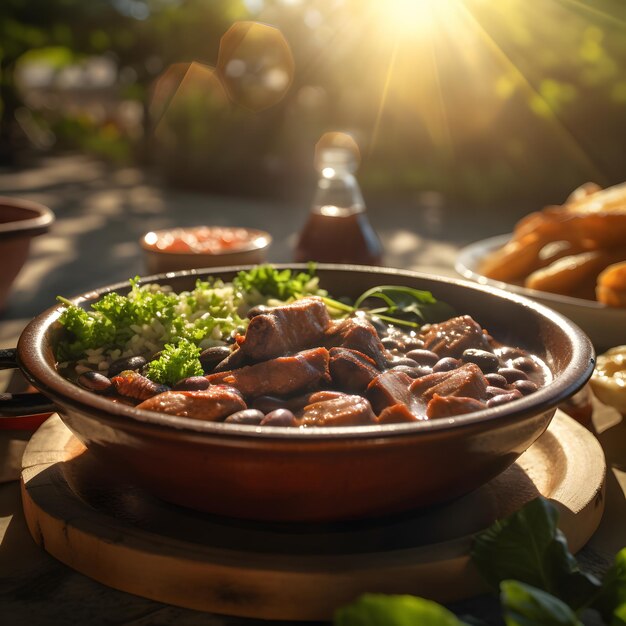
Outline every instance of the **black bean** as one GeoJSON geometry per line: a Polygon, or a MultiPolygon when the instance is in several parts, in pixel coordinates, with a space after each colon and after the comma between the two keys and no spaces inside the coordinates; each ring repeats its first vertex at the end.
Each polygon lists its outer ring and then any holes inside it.
{"type": "Polygon", "coordinates": [[[487,386],[486,391],[486,395],[487,393],[488,397],[493,397],[497,395],[510,394],[511,390],[510,389],[506,389],[496,386],[487,386]]]}
{"type": "Polygon", "coordinates": [[[403,356],[394,357],[388,361],[388,367],[395,368],[399,366],[416,367],[419,365],[414,359],[403,356]]]}
{"type": "Polygon", "coordinates": [[[259,315],[267,313],[270,309],[270,308],[264,305],[257,305],[248,310],[247,315],[248,318],[251,319],[256,316],[259,315]]]}
{"type": "Polygon", "coordinates": [[[471,348],[464,351],[461,358],[466,363],[474,363],[486,374],[495,372],[500,365],[500,361],[496,355],[485,350],[471,348]]]}
{"type": "Polygon", "coordinates": [[[96,371],[89,371],[83,373],[78,376],[77,381],[80,386],[90,391],[98,393],[102,393],[111,388],[112,384],[111,380],[108,377],[101,373],[96,371]]]}
{"type": "Polygon", "coordinates": [[[417,337],[412,336],[408,336],[404,343],[407,350],[416,350],[424,348],[424,341],[417,337]]]}
{"type": "Polygon", "coordinates": [[[490,386],[504,388],[509,384],[505,377],[499,374],[495,373],[489,373],[485,375],[485,378],[488,382],[490,386]]]}
{"type": "Polygon", "coordinates": [[[119,374],[123,371],[136,371],[138,372],[142,370],[146,364],[146,359],[141,356],[131,356],[118,359],[110,364],[108,371],[108,376],[111,378],[119,374]]]}
{"type": "Polygon", "coordinates": [[[194,391],[205,390],[210,386],[210,382],[203,376],[192,376],[180,380],[174,385],[173,389],[179,391],[194,391]]]}
{"type": "Polygon", "coordinates": [[[206,349],[201,353],[199,359],[205,373],[208,373],[213,371],[217,365],[230,355],[231,351],[227,346],[215,346],[206,349]]]}
{"type": "Polygon", "coordinates": [[[450,371],[458,368],[460,364],[459,360],[452,357],[444,357],[437,362],[433,367],[433,372],[441,372],[450,371]]]}
{"type": "Polygon", "coordinates": [[[519,348],[511,347],[503,347],[498,350],[499,357],[504,360],[511,360],[523,355],[523,351],[519,348]]]}
{"type": "Polygon", "coordinates": [[[528,395],[537,391],[538,387],[535,383],[529,380],[517,380],[512,383],[513,388],[518,390],[524,395],[528,395]]]}
{"type": "Polygon", "coordinates": [[[265,414],[267,414],[277,409],[285,408],[287,406],[287,402],[279,397],[267,396],[260,396],[252,401],[252,407],[261,411],[265,414]]]}
{"type": "Polygon", "coordinates": [[[414,360],[420,365],[434,366],[439,360],[439,356],[435,353],[429,350],[421,349],[413,349],[406,353],[406,356],[414,360]]]}
{"type": "Polygon", "coordinates": [[[517,380],[524,380],[528,378],[527,374],[519,369],[513,368],[500,368],[497,373],[504,377],[509,384],[517,380]]]}
{"type": "Polygon", "coordinates": [[[254,409],[244,409],[232,414],[225,419],[226,423],[258,425],[262,422],[265,416],[261,411],[254,409]]]}
{"type": "Polygon", "coordinates": [[[383,346],[388,349],[395,349],[399,350],[403,347],[402,343],[394,338],[388,336],[380,340],[383,346]]]}
{"type": "Polygon", "coordinates": [[[487,400],[486,404],[488,408],[490,408],[503,405],[521,397],[521,393],[518,391],[511,391],[513,392],[502,394],[498,394],[487,400]]]}
{"type": "Polygon", "coordinates": [[[373,325],[380,339],[388,335],[388,328],[389,330],[388,324],[384,322],[379,318],[375,316],[373,316],[366,319],[373,325]]]}
{"type": "Polygon", "coordinates": [[[410,367],[405,365],[400,365],[392,368],[395,371],[400,371],[406,373],[410,377],[415,379],[432,373],[432,368],[425,366],[410,367]]]}
{"type": "Polygon", "coordinates": [[[537,366],[531,357],[518,357],[511,362],[511,365],[513,368],[521,370],[525,372],[530,372],[536,370],[537,366]]]}
{"type": "Polygon", "coordinates": [[[288,409],[281,408],[270,412],[265,416],[261,422],[261,426],[297,426],[297,420],[294,414],[288,409]]]}

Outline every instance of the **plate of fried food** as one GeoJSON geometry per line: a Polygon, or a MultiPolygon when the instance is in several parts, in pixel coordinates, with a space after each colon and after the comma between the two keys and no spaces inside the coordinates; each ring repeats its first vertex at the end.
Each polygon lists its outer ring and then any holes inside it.
{"type": "Polygon", "coordinates": [[[626,342],[626,183],[603,189],[592,183],[587,183],[573,192],[563,205],[547,207],[524,217],[516,225],[512,233],[478,241],[461,250],[455,264],[456,271],[466,278],[528,296],[549,306],[570,318],[586,332],[599,350],[626,342]]]}

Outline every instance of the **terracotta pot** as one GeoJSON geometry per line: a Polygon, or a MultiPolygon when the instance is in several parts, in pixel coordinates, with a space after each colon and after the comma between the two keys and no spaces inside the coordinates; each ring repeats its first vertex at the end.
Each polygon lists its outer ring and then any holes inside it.
{"type": "Polygon", "coordinates": [[[28,258],[31,240],[33,237],[47,232],[54,219],[54,214],[45,206],[29,201],[5,197],[0,197],[0,257],[2,261],[0,265],[0,313],[5,307],[11,286],[28,258]]]}
{"type": "MultiPolygon", "coordinates": [[[[321,285],[334,295],[356,296],[376,284],[401,284],[431,291],[437,298],[470,315],[504,344],[522,347],[544,359],[554,373],[554,381],[536,392],[506,405],[449,419],[371,427],[312,428],[305,430],[205,422],[144,411],[116,403],[76,387],[57,373],[53,351],[60,307],[52,308],[35,318],[23,332],[18,345],[18,361],[28,380],[53,401],[63,420],[83,443],[109,466],[122,472],[124,478],[171,502],[219,515],[258,520],[318,522],[386,515],[453,499],[474,489],[502,472],[545,431],[558,405],[582,387],[594,370],[594,350],[584,333],[559,314],[522,297],[460,281],[393,269],[322,265],[318,269],[321,285]]],[[[217,274],[228,280],[235,272],[223,269],[156,277],[176,290],[190,289],[197,279],[217,274]]],[[[109,290],[127,291],[129,286],[118,284],[74,300],[85,307],[109,290]]]]}

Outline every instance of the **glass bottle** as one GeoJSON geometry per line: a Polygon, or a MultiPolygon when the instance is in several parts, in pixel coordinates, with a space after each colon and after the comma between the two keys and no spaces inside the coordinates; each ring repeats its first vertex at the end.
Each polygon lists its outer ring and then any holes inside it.
{"type": "Polygon", "coordinates": [[[321,149],[316,155],[316,168],[319,174],[317,188],[308,218],[300,234],[294,256],[296,262],[314,261],[330,263],[346,263],[370,265],[381,265],[383,261],[382,247],[380,241],[368,219],[364,202],[359,186],[354,174],[357,168],[357,160],[351,151],[343,147],[332,146],[321,149]]]}

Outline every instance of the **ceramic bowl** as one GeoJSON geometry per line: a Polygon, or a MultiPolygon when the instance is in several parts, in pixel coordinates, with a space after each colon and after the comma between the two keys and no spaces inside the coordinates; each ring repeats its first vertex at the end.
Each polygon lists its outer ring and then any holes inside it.
{"type": "Polygon", "coordinates": [[[234,228],[214,226],[199,226],[186,228],[175,228],[153,231],[145,234],[140,240],[146,271],[151,274],[171,272],[198,268],[255,264],[263,263],[273,239],[268,232],[256,229],[239,227],[234,228]],[[215,246],[202,246],[202,235],[214,240],[215,246]],[[224,236],[231,238],[227,245],[222,245],[224,236]]]}
{"type": "MultiPolygon", "coordinates": [[[[374,285],[406,285],[429,291],[461,313],[469,314],[503,343],[522,347],[544,359],[554,373],[553,381],[535,393],[505,405],[457,417],[420,422],[374,426],[295,429],[205,422],[144,411],[110,401],[73,385],[56,372],[53,350],[61,307],[51,308],[34,319],[21,335],[17,351],[20,367],[30,381],[53,401],[64,422],[97,457],[123,473],[123,478],[170,502],[222,516],[286,522],[320,522],[382,516],[453,499],[484,484],[510,466],[546,429],[558,404],[579,390],[593,373],[594,351],[588,339],[576,326],[557,313],[523,297],[453,279],[440,278],[407,271],[371,267],[319,265],[320,284],[332,294],[355,297],[374,285]]],[[[158,281],[177,290],[190,289],[197,279],[217,275],[229,281],[235,274],[235,268],[182,273],[144,279],[148,282],[158,281]]],[[[74,299],[84,308],[109,291],[127,292],[128,284],[118,284],[74,299]]]]}
{"type": "Polygon", "coordinates": [[[18,275],[28,257],[32,238],[46,232],[54,221],[54,215],[50,209],[37,203],[19,199],[4,197],[0,197],[0,260],[0,312],[5,308],[10,290],[15,279],[18,275]]]}

